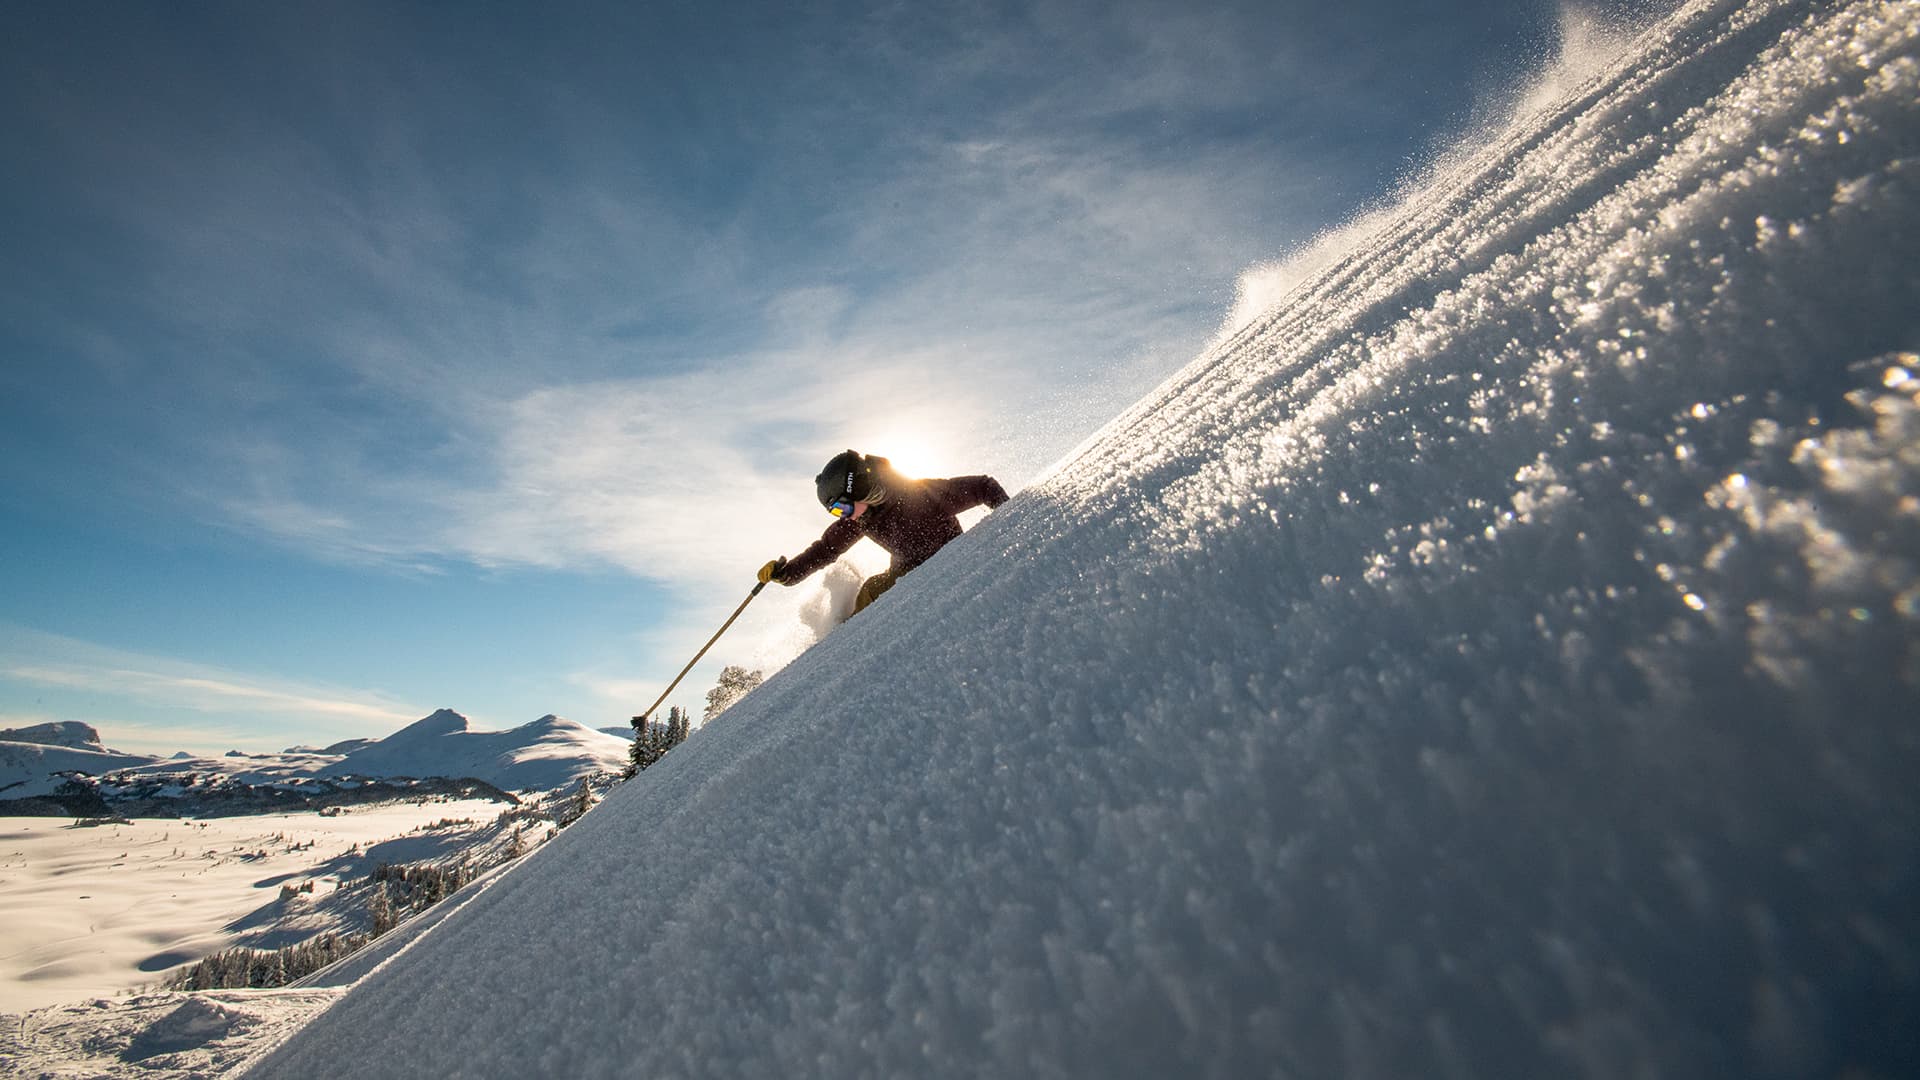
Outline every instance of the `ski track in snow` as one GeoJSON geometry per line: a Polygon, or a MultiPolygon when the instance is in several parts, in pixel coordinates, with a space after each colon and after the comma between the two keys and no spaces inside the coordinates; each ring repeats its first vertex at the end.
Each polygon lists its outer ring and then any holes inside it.
{"type": "Polygon", "coordinates": [[[1373,235],[1127,413],[1079,453],[365,981],[255,1070],[262,1077],[332,1076],[346,1060],[369,1076],[1726,1076],[1911,1075],[1919,1069],[1920,927],[1915,890],[1920,514],[1920,60],[1913,3],[1694,2],[1561,105],[1509,129],[1386,218],[1373,235]]]}

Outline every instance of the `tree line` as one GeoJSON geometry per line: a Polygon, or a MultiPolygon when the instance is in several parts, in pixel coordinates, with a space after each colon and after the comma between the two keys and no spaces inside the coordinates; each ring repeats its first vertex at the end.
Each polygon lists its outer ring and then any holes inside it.
{"type": "MultiPolygon", "coordinates": [[[[172,975],[163,984],[164,989],[191,990],[282,987],[350,955],[396,927],[408,917],[433,906],[473,880],[477,873],[464,858],[451,865],[376,863],[367,876],[343,888],[374,890],[368,906],[369,933],[326,932],[300,944],[272,950],[236,946],[210,955],[172,975]]],[[[302,891],[282,889],[283,901],[302,891]]]]}
{"type": "Polygon", "coordinates": [[[163,984],[166,989],[191,990],[280,987],[318,971],[355,952],[373,939],[369,934],[327,932],[299,944],[276,950],[260,950],[244,947],[231,948],[208,956],[172,976],[163,984]]]}
{"type": "MultiPolygon", "coordinates": [[[[644,717],[635,717],[636,738],[629,754],[629,762],[621,778],[630,779],[639,772],[655,764],[686,739],[690,729],[690,715],[679,707],[672,706],[664,723],[654,722],[644,717]]],[[[758,670],[750,671],[738,665],[727,665],[722,671],[715,687],[708,691],[703,723],[711,722],[764,681],[764,673],[758,670]]]]}

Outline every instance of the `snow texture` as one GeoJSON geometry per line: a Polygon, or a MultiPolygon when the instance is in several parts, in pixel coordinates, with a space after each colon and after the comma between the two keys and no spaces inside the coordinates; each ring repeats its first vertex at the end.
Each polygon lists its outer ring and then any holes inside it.
{"type": "Polygon", "coordinates": [[[254,1070],[257,1076],[515,1076],[1915,1076],[1920,1067],[1920,905],[1915,904],[1920,775],[1920,71],[1914,3],[1701,0],[1686,7],[1558,104],[1499,133],[1030,488],[354,989],[254,1070]]]}
{"type": "Polygon", "coordinates": [[[277,1044],[342,992],[338,990],[224,990],[192,993],[162,992],[112,999],[99,998],[11,1017],[0,1028],[0,1078],[29,1077],[38,1080],[101,1080],[124,1078],[200,1080],[237,1071],[248,1059],[277,1044]]]}

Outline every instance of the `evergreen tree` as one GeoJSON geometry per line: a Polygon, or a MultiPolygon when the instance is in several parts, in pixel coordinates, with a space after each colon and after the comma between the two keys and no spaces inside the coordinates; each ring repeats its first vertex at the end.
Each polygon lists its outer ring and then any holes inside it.
{"type": "Polygon", "coordinates": [[[707,693],[707,703],[702,722],[710,722],[764,681],[764,674],[760,671],[749,671],[737,665],[729,665],[723,669],[715,687],[707,693]]]}
{"type": "Polygon", "coordinates": [[[372,936],[378,937],[393,929],[399,923],[385,879],[375,882],[375,894],[370,907],[372,936]]]}
{"type": "Polygon", "coordinates": [[[656,763],[674,747],[686,739],[690,726],[690,716],[676,706],[670,708],[666,724],[645,723],[637,725],[636,738],[630,753],[629,767],[626,773],[628,778],[656,763]]]}
{"type": "Polygon", "coordinates": [[[635,730],[635,737],[629,751],[629,761],[624,773],[625,778],[629,779],[655,762],[660,755],[654,733],[655,725],[641,718],[636,717],[634,722],[635,730]]]}
{"type": "Polygon", "coordinates": [[[573,799],[565,810],[561,813],[558,823],[562,829],[585,815],[595,804],[597,800],[591,784],[591,777],[582,776],[580,786],[573,799]]]}
{"type": "Polygon", "coordinates": [[[313,973],[354,952],[371,940],[369,936],[326,933],[304,943],[277,950],[255,950],[244,947],[236,947],[209,955],[168,979],[164,985],[169,989],[184,990],[227,989],[282,986],[313,973]]]}

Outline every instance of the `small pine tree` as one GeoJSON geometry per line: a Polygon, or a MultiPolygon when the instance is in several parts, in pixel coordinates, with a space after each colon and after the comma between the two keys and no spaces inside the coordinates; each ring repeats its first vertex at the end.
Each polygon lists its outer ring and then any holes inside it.
{"type": "Polygon", "coordinates": [[[380,880],[374,884],[375,892],[370,908],[372,936],[378,937],[393,929],[397,925],[398,919],[385,880],[380,880]]]}
{"type": "Polygon", "coordinates": [[[597,800],[591,782],[591,777],[582,776],[578,791],[566,809],[561,814],[558,821],[559,826],[563,828],[578,820],[593,808],[597,800]]]}

